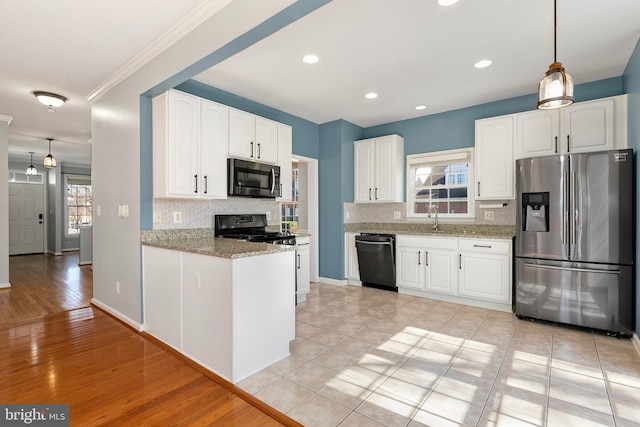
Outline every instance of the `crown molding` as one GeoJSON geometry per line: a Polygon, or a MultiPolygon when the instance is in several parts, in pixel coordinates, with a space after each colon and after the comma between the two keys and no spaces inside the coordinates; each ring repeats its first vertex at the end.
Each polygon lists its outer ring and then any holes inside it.
{"type": "Polygon", "coordinates": [[[11,116],[0,114],[0,122],[7,122],[7,126],[10,125],[11,121],[13,120],[13,116],[11,116]]]}
{"type": "Polygon", "coordinates": [[[170,29],[167,33],[149,46],[142,52],[117,71],[89,94],[86,99],[90,102],[94,102],[107,92],[130,76],[183,37],[196,27],[219,11],[233,0],[216,0],[203,3],[170,29]]]}

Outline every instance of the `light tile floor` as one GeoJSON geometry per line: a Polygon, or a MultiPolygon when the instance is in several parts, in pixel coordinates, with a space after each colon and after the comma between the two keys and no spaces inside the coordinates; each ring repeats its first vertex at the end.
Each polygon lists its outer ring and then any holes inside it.
{"type": "Polygon", "coordinates": [[[631,341],[545,323],[520,320],[511,314],[366,288],[313,283],[308,301],[297,306],[296,339],[291,344],[291,356],[238,383],[240,387],[306,426],[621,426],[640,426],[640,358],[631,341]]]}

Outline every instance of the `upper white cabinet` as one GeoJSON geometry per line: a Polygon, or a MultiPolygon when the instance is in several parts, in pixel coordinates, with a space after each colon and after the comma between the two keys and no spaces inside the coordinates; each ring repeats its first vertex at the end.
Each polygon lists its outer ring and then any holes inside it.
{"type": "Polygon", "coordinates": [[[513,145],[514,123],[513,115],[507,115],[475,121],[475,183],[476,199],[511,199],[515,197],[514,183],[515,179],[513,145]]]}
{"type": "Polygon", "coordinates": [[[226,167],[228,128],[228,107],[192,95],[172,90],[153,98],[152,104],[153,112],[153,188],[154,197],[186,197],[209,198],[226,198],[226,167]]]}
{"type": "Polygon", "coordinates": [[[275,164],[278,159],[278,135],[277,122],[239,110],[229,108],[229,142],[228,153],[229,157],[275,164]]]}
{"type": "Polygon", "coordinates": [[[403,180],[404,168],[404,140],[398,134],[365,140],[355,141],[354,146],[355,153],[354,176],[355,187],[354,192],[355,203],[400,202],[404,200],[403,180]]]}
{"type": "Polygon", "coordinates": [[[277,143],[278,151],[277,156],[278,160],[277,163],[280,168],[280,197],[277,198],[278,201],[292,201],[292,128],[293,127],[279,123],[277,125],[277,143]]]}
{"type": "Polygon", "coordinates": [[[555,110],[537,110],[524,113],[516,114],[516,135],[515,139],[516,153],[515,159],[557,154],[589,152],[625,148],[627,147],[627,94],[613,97],[573,104],[567,107],[555,110]]]}

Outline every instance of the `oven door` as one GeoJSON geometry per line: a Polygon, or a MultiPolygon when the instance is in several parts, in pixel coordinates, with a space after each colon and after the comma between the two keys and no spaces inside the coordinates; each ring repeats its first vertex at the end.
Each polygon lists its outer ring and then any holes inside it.
{"type": "Polygon", "coordinates": [[[279,166],[272,165],[235,159],[228,159],[228,194],[232,196],[258,197],[265,198],[275,198],[280,196],[280,170],[279,166]]]}

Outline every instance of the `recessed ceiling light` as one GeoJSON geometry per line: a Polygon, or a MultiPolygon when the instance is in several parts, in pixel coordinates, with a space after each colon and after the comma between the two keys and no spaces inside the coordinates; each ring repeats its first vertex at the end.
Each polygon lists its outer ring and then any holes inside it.
{"type": "Polygon", "coordinates": [[[492,64],[492,61],[488,60],[481,60],[474,65],[474,67],[479,69],[488,67],[489,66],[492,64]]]}
{"type": "Polygon", "coordinates": [[[364,96],[368,99],[374,99],[378,97],[378,94],[374,93],[375,92],[371,92],[369,93],[368,93],[364,96]]]}
{"type": "Polygon", "coordinates": [[[318,56],[313,54],[308,54],[310,55],[306,55],[302,58],[303,62],[310,64],[314,64],[318,62],[319,61],[319,57],[318,56]]]}
{"type": "Polygon", "coordinates": [[[427,106],[425,105],[417,105],[413,108],[416,110],[423,110],[427,108],[427,106]]]}
{"type": "Polygon", "coordinates": [[[458,0],[437,0],[437,4],[441,6],[450,6],[456,3],[457,3],[458,0]]]}

